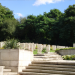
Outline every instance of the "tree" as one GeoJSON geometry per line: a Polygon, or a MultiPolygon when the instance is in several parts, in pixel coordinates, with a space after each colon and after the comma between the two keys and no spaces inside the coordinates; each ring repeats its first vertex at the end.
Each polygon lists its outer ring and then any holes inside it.
{"type": "Polygon", "coordinates": [[[62,39],[62,41],[60,42],[65,41],[65,45],[72,46],[73,44],[74,41],[75,43],[75,5],[71,5],[73,6],[70,5],[69,6],[64,12],[65,12],[64,15],[61,26],[61,31],[60,29],[61,34],[60,35],[60,39],[62,39]]]}
{"type": "Polygon", "coordinates": [[[74,17],[75,15],[75,4],[73,5],[69,5],[69,7],[64,11],[65,13],[65,17],[72,17],[70,16],[74,17]]]}
{"type": "Polygon", "coordinates": [[[50,11],[47,15],[47,17],[52,18],[56,20],[60,20],[59,19],[62,15],[61,11],[60,11],[57,9],[52,9],[54,10],[50,10],[50,11]]]}
{"type": "Polygon", "coordinates": [[[0,35],[1,33],[0,41],[2,41],[6,39],[8,37],[10,37],[15,30],[16,20],[13,15],[13,12],[9,9],[1,5],[1,2],[0,5],[0,35]]]}
{"type": "Polygon", "coordinates": [[[19,17],[21,18],[17,19],[20,24],[23,24],[25,22],[26,18],[27,17],[19,17]]]}

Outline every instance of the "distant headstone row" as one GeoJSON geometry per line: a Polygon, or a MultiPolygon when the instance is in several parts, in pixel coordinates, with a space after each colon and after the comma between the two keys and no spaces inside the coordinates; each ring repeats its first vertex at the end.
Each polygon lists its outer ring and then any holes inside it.
{"type": "MultiPolygon", "coordinates": [[[[31,50],[32,51],[36,49],[39,49],[37,50],[39,54],[40,53],[41,53],[44,48],[46,49],[46,52],[50,52],[50,47],[54,50],[56,50],[57,47],[59,49],[64,48],[68,48],[68,46],[60,46],[56,45],[58,46],[54,45],[48,45],[44,44],[32,43],[22,43],[18,42],[17,45],[18,45],[20,49],[31,50]]],[[[1,49],[4,45],[4,42],[0,42],[0,47],[1,49]]],[[[75,43],[74,42],[73,47],[75,47],[75,43]]]]}

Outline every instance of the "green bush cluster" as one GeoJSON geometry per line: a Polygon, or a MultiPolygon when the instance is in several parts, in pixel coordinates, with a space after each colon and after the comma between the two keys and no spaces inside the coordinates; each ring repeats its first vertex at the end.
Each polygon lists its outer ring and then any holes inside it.
{"type": "Polygon", "coordinates": [[[53,50],[52,46],[51,48],[50,46],[50,50],[53,50]]]}
{"type": "Polygon", "coordinates": [[[17,45],[18,41],[14,39],[10,39],[6,41],[4,46],[2,47],[5,49],[18,49],[20,47],[17,45]]]}
{"type": "Polygon", "coordinates": [[[75,49],[75,47],[70,47],[68,48],[64,48],[58,49],[57,47],[56,51],[61,50],[66,50],[75,49]]]}
{"type": "Polygon", "coordinates": [[[37,48],[37,44],[35,48],[36,50],[37,48]]]}
{"type": "Polygon", "coordinates": [[[34,55],[38,54],[37,51],[37,50],[36,48],[33,52],[33,54],[36,54],[34,55]]]}
{"type": "Polygon", "coordinates": [[[75,55],[66,55],[62,56],[63,59],[66,60],[75,60],[75,55]]]}
{"type": "Polygon", "coordinates": [[[46,48],[43,48],[42,52],[45,53],[46,53],[46,48]]]}

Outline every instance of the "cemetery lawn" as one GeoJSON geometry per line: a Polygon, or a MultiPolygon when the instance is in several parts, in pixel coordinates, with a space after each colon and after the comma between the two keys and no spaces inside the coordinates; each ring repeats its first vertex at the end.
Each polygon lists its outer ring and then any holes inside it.
{"type": "MultiPolygon", "coordinates": [[[[38,54],[37,51],[37,50],[36,48],[33,52],[34,55],[38,54]]],[[[50,52],[55,52],[55,50],[50,50],[50,52]]],[[[42,53],[44,53],[43,51],[42,53]]]]}
{"type": "Polygon", "coordinates": [[[55,50],[50,50],[50,52],[55,52],[55,50]]]}
{"type": "Polygon", "coordinates": [[[34,56],[35,55],[37,54],[37,50],[36,48],[33,52],[34,56]]]}
{"type": "MultiPolygon", "coordinates": [[[[34,55],[38,54],[37,51],[37,50],[36,48],[33,52],[34,55]]],[[[42,54],[44,53],[43,51],[42,54]]]]}

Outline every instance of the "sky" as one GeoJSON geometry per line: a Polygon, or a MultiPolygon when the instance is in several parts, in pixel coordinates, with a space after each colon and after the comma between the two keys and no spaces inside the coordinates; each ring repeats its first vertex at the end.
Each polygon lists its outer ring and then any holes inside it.
{"type": "Polygon", "coordinates": [[[12,12],[13,10],[13,14],[16,19],[20,18],[21,17],[27,17],[28,15],[32,15],[36,16],[41,14],[42,16],[45,11],[47,13],[50,12],[51,9],[57,9],[61,11],[63,14],[65,9],[66,10],[67,9],[69,5],[71,5],[75,4],[75,0],[0,0],[1,5],[6,7],[10,9],[12,12]]]}

